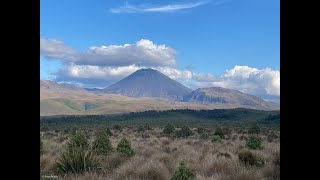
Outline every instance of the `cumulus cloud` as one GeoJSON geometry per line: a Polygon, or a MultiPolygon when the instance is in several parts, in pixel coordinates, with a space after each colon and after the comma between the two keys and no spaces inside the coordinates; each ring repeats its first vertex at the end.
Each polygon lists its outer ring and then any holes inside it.
{"type": "Polygon", "coordinates": [[[173,12],[188,9],[194,8],[202,5],[207,4],[211,1],[207,0],[201,0],[203,1],[185,2],[187,3],[174,4],[158,5],[146,4],[136,5],[132,5],[127,2],[126,1],[125,5],[117,8],[114,8],[110,9],[110,12],[115,13],[135,13],[154,12],[173,12]]]}
{"type": "Polygon", "coordinates": [[[50,59],[58,59],[62,60],[62,59],[70,61],[73,61],[73,57],[75,56],[77,52],[71,48],[67,46],[61,41],[54,39],[50,39],[40,38],[40,52],[45,58],[50,59]]]}
{"type": "Polygon", "coordinates": [[[152,41],[146,39],[142,39],[138,41],[134,44],[114,45],[102,46],[99,47],[95,46],[90,47],[86,52],[78,52],[67,46],[62,42],[54,39],[49,40],[41,38],[40,41],[40,53],[47,58],[52,59],[58,59],[66,63],[72,62],[79,65],[104,66],[127,66],[135,64],[139,66],[166,66],[173,67],[177,65],[176,58],[177,52],[173,49],[163,44],[161,45],[154,44],[152,41]]]}
{"type": "Polygon", "coordinates": [[[204,78],[203,80],[198,79],[198,81],[193,83],[193,86],[198,87],[207,87],[216,86],[233,89],[236,89],[246,93],[253,94],[259,96],[266,96],[270,97],[273,96],[280,97],[280,71],[275,70],[271,70],[270,68],[261,69],[253,68],[246,66],[236,66],[233,68],[228,70],[222,75],[218,77],[213,78],[212,80],[204,78]]]}

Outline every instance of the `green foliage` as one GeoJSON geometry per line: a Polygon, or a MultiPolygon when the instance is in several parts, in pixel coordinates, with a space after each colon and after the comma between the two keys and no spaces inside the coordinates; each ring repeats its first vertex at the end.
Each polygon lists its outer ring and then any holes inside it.
{"type": "Polygon", "coordinates": [[[197,128],[197,133],[201,134],[207,131],[205,128],[199,127],[201,128],[197,128]]]}
{"type": "Polygon", "coordinates": [[[89,143],[87,139],[85,134],[84,133],[81,129],[77,129],[79,130],[76,130],[74,135],[72,135],[67,143],[67,150],[70,151],[71,151],[76,148],[84,149],[88,149],[89,145],[89,143]]]}
{"type": "Polygon", "coordinates": [[[43,131],[47,131],[48,129],[48,125],[45,124],[41,126],[40,130],[43,131]]]}
{"type": "Polygon", "coordinates": [[[248,133],[251,134],[259,134],[261,132],[261,128],[257,125],[259,124],[254,123],[256,124],[254,124],[249,128],[248,133]]]}
{"type": "Polygon", "coordinates": [[[150,123],[145,123],[144,128],[146,130],[152,130],[152,129],[149,124],[150,123]]]}
{"type": "Polygon", "coordinates": [[[113,150],[111,141],[108,134],[107,129],[108,128],[104,128],[100,129],[96,137],[96,138],[93,143],[93,147],[92,147],[94,151],[98,154],[104,155],[108,155],[113,150]]]}
{"type": "Polygon", "coordinates": [[[135,153],[133,149],[131,147],[131,142],[125,138],[122,138],[117,146],[117,152],[122,155],[126,157],[131,157],[135,155],[135,153]]]}
{"type": "Polygon", "coordinates": [[[214,136],[215,135],[219,136],[223,139],[224,138],[224,134],[222,129],[219,127],[215,130],[214,136]]]}
{"type": "Polygon", "coordinates": [[[66,151],[59,156],[57,163],[57,169],[60,174],[71,173],[81,174],[81,173],[89,171],[90,172],[94,171],[98,172],[101,168],[102,167],[99,159],[90,151],[86,150],[82,148],[74,148],[70,151],[66,151]]]}
{"type": "Polygon", "coordinates": [[[185,161],[182,161],[182,163],[181,161],[177,170],[176,169],[170,180],[192,180],[194,179],[194,175],[191,171],[187,166],[185,161]]]}
{"type": "Polygon", "coordinates": [[[257,166],[259,167],[264,165],[264,162],[262,158],[255,155],[250,151],[242,151],[238,153],[238,157],[241,164],[242,163],[244,165],[253,166],[257,166]]]}
{"type": "Polygon", "coordinates": [[[44,154],[43,153],[43,142],[41,136],[40,138],[40,155],[44,154]]]}
{"type": "Polygon", "coordinates": [[[114,124],[112,127],[112,129],[116,130],[121,131],[121,126],[118,124],[114,124]]]}
{"type": "Polygon", "coordinates": [[[138,131],[139,132],[144,132],[145,130],[143,126],[139,126],[138,131]]]}
{"type": "Polygon", "coordinates": [[[213,135],[211,141],[214,143],[221,143],[222,142],[222,138],[218,135],[213,135]]]}
{"type": "Polygon", "coordinates": [[[201,134],[200,137],[201,139],[205,140],[209,139],[209,133],[205,132],[201,134]]]}
{"type": "Polygon", "coordinates": [[[111,128],[106,127],[106,131],[109,136],[111,137],[113,134],[110,129],[111,128]]]}
{"type": "Polygon", "coordinates": [[[246,147],[248,147],[250,149],[255,149],[253,150],[259,149],[263,149],[262,144],[261,138],[259,136],[255,135],[251,135],[247,138],[246,143],[246,147]]]}
{"type": "Polygon", "coordinates": [[[71,129],[72,128],[68,127],[63,130],[64,134],[69,134],[67,133],[71,132],[71,129]]]}
{"type": "Polygon", "coordinates": [[[168,122],[165,126],[163,130],[163,133],[167,134],[171,134],[174,133],[175,129],[175,128],[172,123],[170,123],[168,122]]]}
{"type": "Polygon", "coordinates": [[[176,136],[179,137],[187,137],[192,135],[193,133],[190,128],[189,126],[183,126],[180,130],[176,131],[176,136]]]}

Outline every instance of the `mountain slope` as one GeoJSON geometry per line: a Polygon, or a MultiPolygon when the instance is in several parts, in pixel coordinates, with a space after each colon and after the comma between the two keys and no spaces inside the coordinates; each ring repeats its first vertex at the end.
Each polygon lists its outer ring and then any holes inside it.
{"type": "Polygon", "coordinates": [[[185,96],[184,97],[183,101],[188,102],[214,103],[231,104],[238,106],[246,106],[259,109],[277,109],[276,104],[267,102],[255,96],[249,94],[243,93],[237,90],[228,89],[219,87],[212,87],[210,88],[200,88],[196,90],[185,96]]]}
{"type": "Polygon", "coordinates": [[[150,69],[142,69],[135,72],[127,77],[116,83],[102,90],[102,92],[114,94],[120,94],[125,96],[134,97],[148,97],[165,98],[178,101],[182,100],[184,95],[186,95],[193,91],[178,82],[173,80],[156,70],[150,69]]]}

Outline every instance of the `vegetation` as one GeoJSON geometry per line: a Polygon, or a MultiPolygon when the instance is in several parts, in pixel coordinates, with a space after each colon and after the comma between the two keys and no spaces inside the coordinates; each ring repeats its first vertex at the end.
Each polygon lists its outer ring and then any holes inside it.
{"type": "Polygon", "coordinates": [[[250,149],[254,149],[254,150],[258,149],[262,149],[263,148],[262,145],[262,141],[260,137],[255,135],[250,135],[246,141],[246,147],[248,147],[250,149]]]}
{"type": "Polygon", "coordinates": [[[92,147],[94,151],[98,154],[105,155],[107,155],[111,153],[113,148],[112,147],[111,141],[109,137],[108,132],[106,128],[101,128],[98,133],[96,138],[93,143],[93,147],[92,147]]]}
{"type": "Polygon", "coordinates": [[[146,130],[151,130],[152,129],[149,124],[150,123],[145,123],[144,128],[146,130]]]}
{"type": "Polygon", "coordinates": [[[224,139],[224,135],[223,131],[219,126],[215,131],[214,135],[219,136],[220,136],[221,139],[224,139]]]}
{"type": "Polygon", "coordinates": [[[101,165],[98,158],[90,151],[77,147],[65,152],[58,158],[57,165],[57,170],[60,174],[71,173],[75,173],[80,174],[87,171],[94,171],[99,172],[100,168],[101,170],[101,165]]]}
{"type": "Polygon", "coordinates": [[[176,136],[179,137],[187,137],[192,135],[193,133],[190,128],[189,126],[183,126],[180,130],[176,131],[176,136]]]}
{"type": "Polygon", "coordinates": [[[125,138],[122,138],[119,143],[117,147],[117,152],[126,157],[131,157],[135,155],[135,153],[133,149],[131,147],[131,142],[125,138]]]}
{"type": "Polygon", "coordinates": [[[202,133],[200,136],[201,139],[205,140],[209,139],[210,136],[209,133],[205,132],[206,133],[202,133]]]}
{"type": "Polygon", "coordinates": [[[240,162],[245,165],[254,166],[263,166],[264,164],[264,163],[263,159],[255,155],[250,151],[241,151],[240,153],[239,151],[238,157],[240,162]]]}
{"type": "Polygon", "coordinates": [[[40,139],[40,155],[43,154],[43,142],[41,138],[40,139]]]}
{"type": "Polygon", "coordinates": [[[112,127],[112,129],[116,130],[121,131],[121,126],[118,124],[114,124],[112,127]]]}
{"type": "Polygon", "coordinates": [[[174,133],[175,129],[175,128],[172,123],[167,123],[164,128],[163,131],[163,133],[167,134],[171,134],[174,133]]]}
{"type": "Polygon", "coordinates": [[[73,134],[67,143],[67,150],[72,152],[72,150],[77,148],[84,149],[88,149],[89,145],[89,143],[87,139],[85,134],[84,133],[81,129],[77,130],[76,129],[74,136],[73,134]]]}
{"type": "Polygon", "coordinates": [[[248,133],[251,134],[259,134],[261,131],[260,127],[255,123],[256,124],[254,124],[249,128],[248,133]]]}
{"type": "Polygon", "coordinates": [[[211,141],[214,143],[221,143],[222,141],[222,140],[221,136],[217,135],[213,135],[211,141]]]}
{"type": "Polygon", "coordinates": [[[178,169],[175,171],[171,178],[171,180],[192,180],[194,179],[194,175],[191,171],[187,166],[185,161],[181,161],[183,162],[180,162],[178,169]]]}

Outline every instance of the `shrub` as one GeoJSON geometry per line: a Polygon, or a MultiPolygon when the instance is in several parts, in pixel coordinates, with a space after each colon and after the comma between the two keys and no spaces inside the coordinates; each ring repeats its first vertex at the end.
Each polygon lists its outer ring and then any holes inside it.
{"type": "Polygon", "coordinates": [[[215,130],[214,136],[215,135],[219,136],[223,139],[224,138],[224,134],[222,129],[219,127],[215,130]]]}
{"type": "Polygon", "coordinates": [[[202,133],[200,136],[201,139],[205,140],[209,139],[209,134],[205,132],[206,133],[202,133]]]}
{"type": "Polygon", "coordinates": [[[197,128],[197,133],[201,134],[207,131],[205,128],[199,127],[201,128],[197,128]]]}
{"type": "Polygon", "coordinates": [[[117,147],[117,152],[124,156],[129,157],[131,157],[135,155],[135,153],[133,149],[131,147],[131,142],[125,138],[122,138],[119,143],[117,147]]]}
{"type": "Polygon", "coordinates": [[[263,159],[259,157],[254,155],[251,151],[242,151],[240,152],[239,152],[238,156],[240,163],[244,164],[245,165],[253,166],[257,166],[259,167],[264,165],[264,163],[263,159]]]}
{"type": "Polygon", "coordinates": [[[178,131],[176,131],[177,138],[178,137],[187,137],[192,135],[193,133],[190,128],[191,127],[185,126],[184,126],[178,131]]]}
{"type": "Polygon", "coordinates": [[[168,122],[165,126],[163,130],[163,133],[167,134],[171,134],[174,133],[175,129],[175,128],[172,123],[170,123],[168,122]]]}
{"type": "Polygon", "coordinates": [[[41,131],[47,131],[48,129],[48,125],[44,124],[46,125],[42,125],[41,127],[41,131]]]}
{"type": "Polygon", "coordinates": [[[152,129],[148,123],[147,122],[144,126],[144,129],[147,130],[151,130],[152,129]]]}
{"type": "Polygon", "coordinates": [[[121,126],[118,124],[114,124],[112,127],[112,129],[116,130],[121,131],[121,126]]]}
{"type": "Polygon", "coordinates": [[[145,131],[143,126],[139,126],[138,131],[139,132],[144,132],[145,131]]]}
{"type": "Polygon", "coordinates": [[[182,161],[182,163],[181,161],[177,170],[176,169],[170,180],[192,180],[194,179],[194,175],[191,171],[187,166],[185,161],[182,161]]]}
{"type": "Polygon", "coordinates": [[[40,136],[40,155],[44,154],[43,153],[43,142],[40,136]]]}
{"type": "Polygon", "coordinates": [[[211,141],[214,143],[221,143],[222,142],[222,138],[218,135],[213,135],[211,141]]]}
{"type": "Polygon", "coordinates": [[[111,151],[112,153],[112,146],[111,141],[110,139],[106,128],[101,128],[98,133],[96,138],[93,143],[93,149],[96,153],[104,155],[108,155],[111,151]]]}
{"type": "Polygon", "coordinates": [[[256,124],[254,124],[249,128],[248,133],[251,134],[259,134],[261,131],[260,127],[256,124]]]}
{"type": "Polygon", "coordinates": [[[275,153],[274,154],[273,163],[276,167],[280,168],[280,152],[279,151],[275,153]]]}
{"type": "Polygon", "coordinates": [[[87,149],[89,146],[89,144],[85,134],[84,133],[81,129],[77,130],[76,130],[74,135],[72,135],[67,143],[67,149],[68,151],[72,151],[72,149],[76,148],[80,148],[87,149]]]}
{"type": "Polygon", "coordinates": [[[71,130],[71,129],[72,128],[68,127],[63,130],[64,134],[68,134],[71,130]]]}
{"type": "Polygon", "coordinates": [[[111,128],[106,127],[105,129],[106,129],[107,134],[111,137],[113,134],[110,129],[111,128]]]}
{"type": "Polygon", "coordinates": [[[261,138],[255,135],[251,135],[251,137],[250,135],[246,141],[246,147],[248,147],[250,149],[260,149],[264,148],[262,146],[261,138]]]}
{"type": "Polygon", "coordinates": [[[82,173],[88,171],[97,171],[101,170],[101,164],[99,159],[90,151],[86,150],[82,148],[74,148],[70,151],[66,151],[58,158],[57,165],[57,169],[60,174],[71,173],[82,173]]]}

